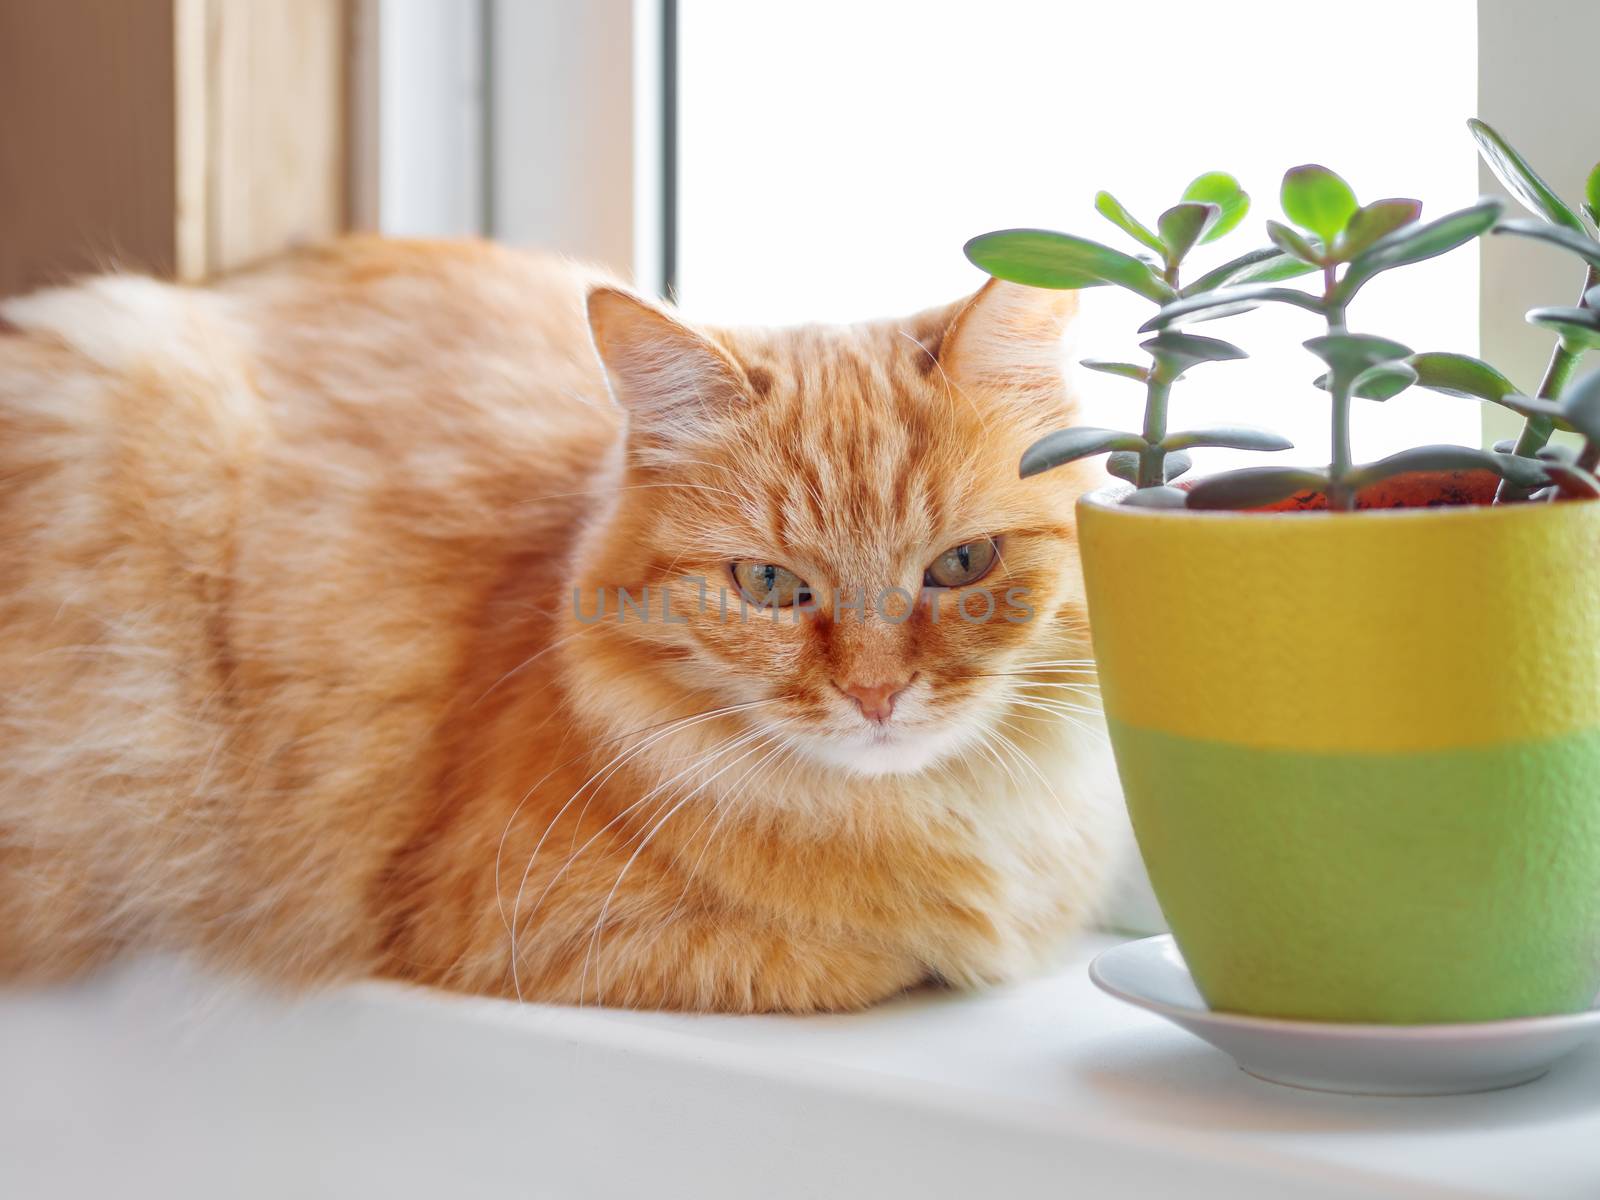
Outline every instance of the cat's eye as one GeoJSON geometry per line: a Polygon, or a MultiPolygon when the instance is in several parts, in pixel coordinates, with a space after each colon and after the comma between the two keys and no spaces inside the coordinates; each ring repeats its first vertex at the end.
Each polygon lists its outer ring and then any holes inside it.
{"type": "Polygon", "coordinates": [[[924,587],[954,588],[966,586],[976,582],[989,573],[999,556],[995,540],[986,538],[960,544],[943,552],[926,568],[924,579],[924,587]]]}
{"type": "Polygon", "coordinates": [[[808,585],[793,572],[776,564],[746,561],[732,563],[732,574],[739,589],[751,604],[768,607],[786,607],[809,601],[811,594],[808,585]]]}

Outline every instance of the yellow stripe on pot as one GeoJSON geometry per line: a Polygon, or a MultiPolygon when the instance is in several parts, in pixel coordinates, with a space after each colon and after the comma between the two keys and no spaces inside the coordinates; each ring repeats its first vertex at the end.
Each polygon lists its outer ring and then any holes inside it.
{"type": "Polygon", "coordinates": [[[1543,739],[1600,726],[1600,503],[1370,511],[1359,513],[1194,513],[1119,508],[1097,493],[1079,503],[1079,527],[1102,694],[1109,717],[1145,729],[1245,746],[1331,751],[1422,751],[1543,739]]]}

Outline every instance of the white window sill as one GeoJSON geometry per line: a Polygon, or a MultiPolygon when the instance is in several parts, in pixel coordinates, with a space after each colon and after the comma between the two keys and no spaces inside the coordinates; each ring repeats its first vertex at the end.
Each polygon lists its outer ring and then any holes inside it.
{"type": "Polygon", "coordinates": [[[1600,1049],[1590,1047],[1535,1084],[1494,1094],[1431,1100],[1357,1099],[1293,1091],[1247,1078],[1217,1052],[1151,1016],[1100,996],[1083,974],[1086,958],[1113,939],[1096,936],[1053,978],[984,995],[924,994],[859,1015],[817,1018],[725,1018],[515,1006],[372,984],[289,1005],[252,993],[213,1001],[213,985],[168,962],[139,963],[74,988],[0,994],[0,1196],[451,1196],[775,1198],[1117,1196],[1253,1197],[1432,1196],[1580,1197],[1600,1193],[1600,1049]]]}

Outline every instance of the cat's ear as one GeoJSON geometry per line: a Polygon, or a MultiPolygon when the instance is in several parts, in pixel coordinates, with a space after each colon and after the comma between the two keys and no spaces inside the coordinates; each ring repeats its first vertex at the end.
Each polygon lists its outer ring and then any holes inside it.
{"type": "Polygon", "coordinates": [[[940,342],[938,363],[952,383],[963,389],[989,391],[1022,407],[1024,416],[1055,420],[1069,407],[1065,381],[1065,332],[1077,309],[1077,292],[1034,288],[992,278],[960,308],[940,342]]]}
{"type": "Polygon", "coordinates": [[[599,287],[589,293],[587,305],[590,329],[613,395],[628,416],[629,447],[645,458],[669,456],[673,448],[704,439],[724,416],[739,405],[746,390],[737,366],[712,342],[653,305],[616,288],[599,287]]]}

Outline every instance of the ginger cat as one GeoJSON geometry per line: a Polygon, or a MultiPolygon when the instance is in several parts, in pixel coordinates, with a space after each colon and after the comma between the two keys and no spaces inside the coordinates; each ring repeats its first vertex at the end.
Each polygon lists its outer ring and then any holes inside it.
{"type": "Polygon", "coordinates": [[[1122,828],[1098,731],[1071,505],[1082,485],[1067,471],[1019,481],[1020,450],[1069,416],[1059,357],[1073,296],[992,283],[968,300],[896,322],[775,330],[700,330],[568,263],[491,245],[352,240],[286,258],[203,290],[114,275],[0,304],[0,979],[62,977],[130,948],[186,949],[218,965],[293,984],[374,975],[543,1001],[735,1011],[852,1009],[929,980],[968,986],[1033,970],[1090,914],[1122,828]]]}

